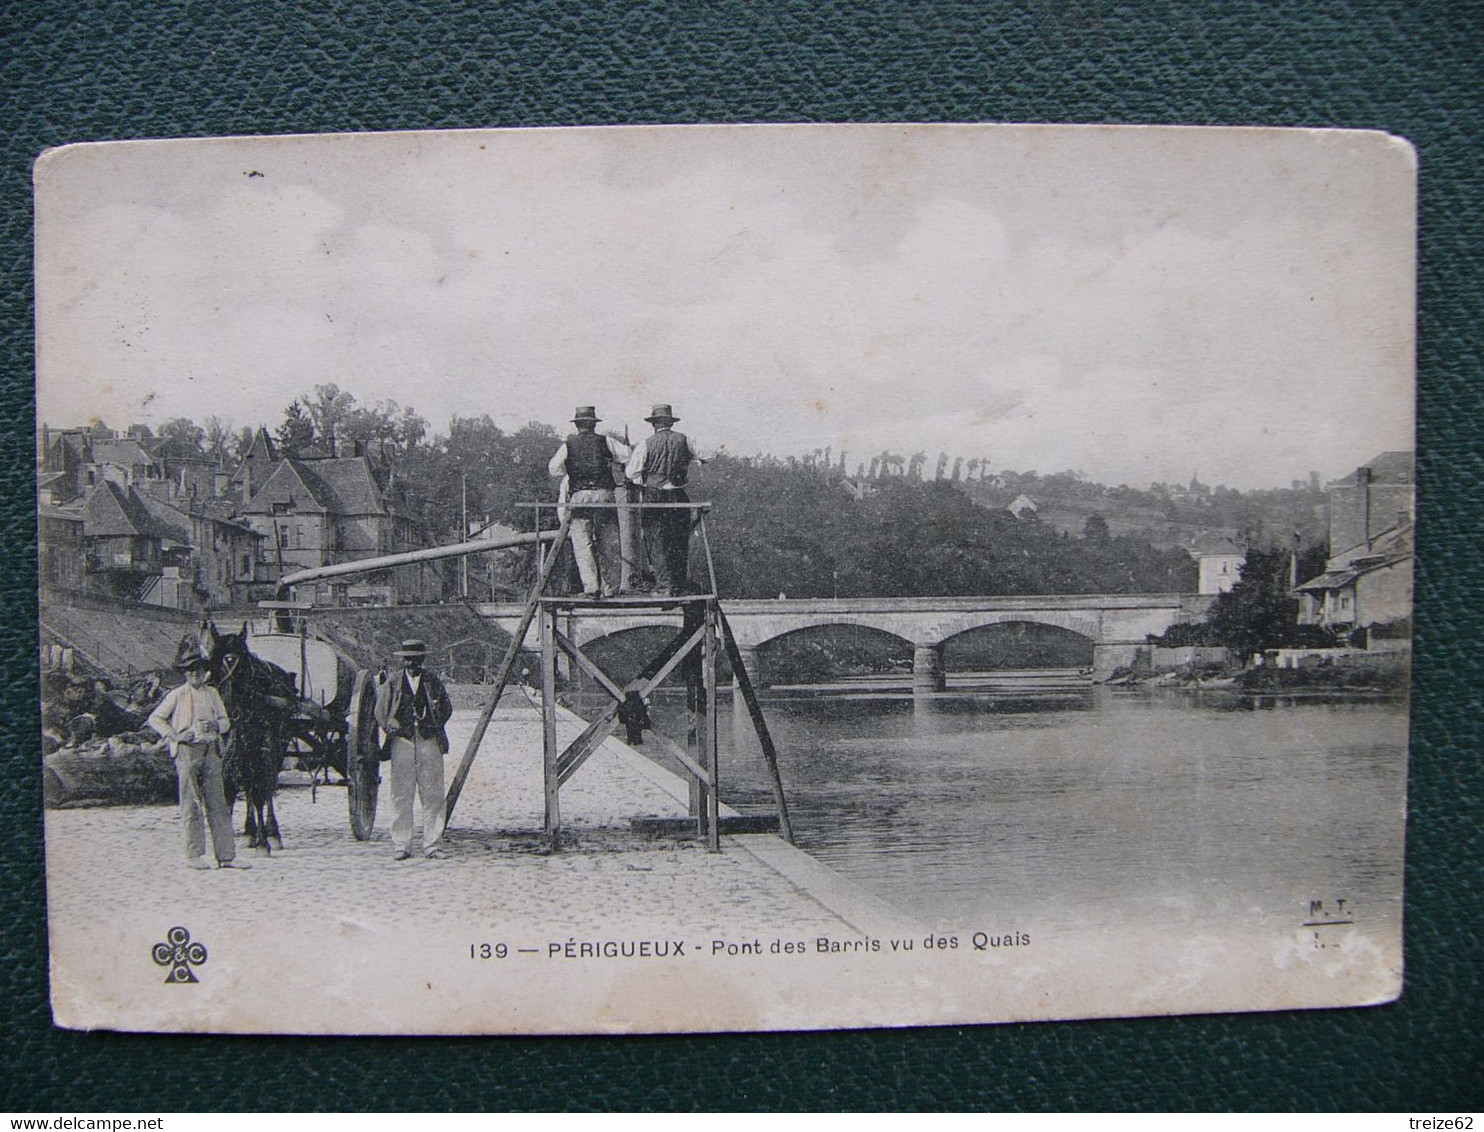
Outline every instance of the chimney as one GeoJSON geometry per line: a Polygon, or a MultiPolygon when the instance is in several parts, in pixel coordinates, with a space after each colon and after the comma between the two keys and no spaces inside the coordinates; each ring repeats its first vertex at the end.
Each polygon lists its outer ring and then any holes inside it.
{"type": "Polygon", "coordinates": [[[1355,476],[1356,483],[1360,493],[1361,515],[1361,532],[1368,551],[1371,537],[1371,486],[1373,475],[1372,470],[1368,465],[1357,468],[1355,476]]]}

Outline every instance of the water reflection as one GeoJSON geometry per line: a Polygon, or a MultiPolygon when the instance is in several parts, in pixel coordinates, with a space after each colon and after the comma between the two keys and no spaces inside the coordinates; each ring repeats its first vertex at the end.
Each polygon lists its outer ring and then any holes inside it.
{"type": "MultiPolygon", "coordinates": [[[[1009,914],[1084,926],[1115,918],[1285,917],[1311,897],[1343,895],[1388,915],[1399,915],[1407,721],[1405,704],[1392,700],[1192,694],[1173,691],[1084,687],[1034,694],[769,695],[764,706],[776,742],[796,833],[803,848],[888,899],[938,924],[1009,914]]],[[[771,805],[768,779],[751,723],[721,705],[723,795],[733,803],[771,805]]],[[[652,709],[658,726],[684,737],[684,702],[660,697],[652,709]]]]}

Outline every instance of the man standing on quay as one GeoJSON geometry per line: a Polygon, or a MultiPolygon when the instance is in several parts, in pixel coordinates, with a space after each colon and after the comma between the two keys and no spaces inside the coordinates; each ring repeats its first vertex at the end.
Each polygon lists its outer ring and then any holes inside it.
{"type": "MultiPolygon", "coordinates": [[[[689,503],[686,487],[691,462],[704,463],[684,434],[674,431],[673,426],[678,420],[668,404],[656,404],[646,419],[654,427],[654,433],[635,447],[626,467],[627,478],[643,487],[643,503],[689,503]]],[[[686,592],[692,512],[684,507],[644,510],[643,525],[651,564],[656,580],[655,593],[667,596],[680,596],[686,592]]]]}
{"type": "Polygon", "coordinates": [[[217,867],[246,869],[252,866],[235,860],[235,847],[230,812],[225,800],[219,737],[232,726],[217,689],[207,684],[207,662],[193,643],[182,644],[175,667],[185,673],[186,683],[169,692],[148,718],[148,725],[168,741],[177,771],[180,812],[184,829],[186,862],[190,868],[205,870],[213,867],[206,857],[206,828],[208,826],[217,867]]]}
{"type": "Polygon", "coordinates": [[[572,420],[578,431],[568,436],[549,462],[548,471],[554,477],[565,476],[567,481],[567,502],[572,505],[570,535],[585,598],[612,597],[616,591],[611,572],[605,584],[600,561],[600,550],[603,531],[612,526],[613,514],[610,509],[581,509],[581,503],[615,503],[616,497],[612,463],[629,458],[630,450],[624,442],[596,433],[598,419],[594,406],[579,406],[572,420]]]}
{"type": "Polygon", "coordinates": [[[396,861],[410,858],[414,824],[414,794],[421,804],[424,856],[440,860],[446,855],[440,845],[445,823],[444,756],[450,748],[444,727],[453,712],[448,696],[439,678],[422,670],[428,647],[419,639],[406,639],[393,655],[402,659],[404,670],[378,686],[375,713],[378,725],[388,734],[391,768],[391,789],[394,811],[391,831],[396,861]]]}

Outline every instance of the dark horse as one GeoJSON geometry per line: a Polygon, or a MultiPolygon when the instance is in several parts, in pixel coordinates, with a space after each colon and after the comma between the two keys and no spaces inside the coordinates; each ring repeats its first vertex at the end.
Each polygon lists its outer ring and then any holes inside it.
{"type": "Polygon", "coordinates": [[[240,790],[247,805],[244,832],[250,848],[264,854],[270,853],[270,839],[282,850],[283,844],[273,804],[289,732],[288,723],[297,694],[293,675],[251,653],[246,623],[238,634],[222,635],[208,618],[198,627],[201,652],[209,659],[211,679],[222,698],[232,725],[223,742],[224,783],[228,807],[233,807],[240,790]]]}

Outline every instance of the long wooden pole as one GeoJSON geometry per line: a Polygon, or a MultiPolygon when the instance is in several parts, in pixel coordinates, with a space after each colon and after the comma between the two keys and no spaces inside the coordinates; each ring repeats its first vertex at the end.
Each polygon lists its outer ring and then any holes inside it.
{"type": "Polygon", "coordinates": [[[445,825],[450,819],[484,735],[498,705],[551,574],[560,558],[560,551],[568,535],[570,523],[570,513],[562,520],[543,562],[539,574],[517,628],[513,635],[498,669],[490,698],[483,709],[449,789],[445,809],[445,825]]]}
{"type": "Polygon", "coordinates": [[[795,844],[778,766],[777,753],[753,685],[745,667],[730,624],[718,602],[717,614],[722,630],[724,647],[733,670],[733,674],[752,720],[770,773],[771,783],[778,811],[781,833],[790,844],[795,844]]]}
{"type": "Polygon", "coordinates": [[[702,705],[704,713],[700,735],[701,747],[709,780],[706,793],[707,844],[710,852],[720,851],[719,834],[719,753],[716,712],[716,673],[715,640],[718,624],[715,613],[719,606],[714,599],[707,602],[705,614],[705,634],[702,641],[702,705]]]}
{"type": "Polygon", "coordinates": [[[556,648],[554,639],[556,614],[554,610],[542,608],[540,614],[541,670],[543,733],[544,828],[552,850],[558,847],[560,821],[556,709],[555,696],[555,680],[556,648]]]}
{"type": "Polygon", "coordinates": [[[507,535],[356,560],[300,570],[282,576],[277,583],[280,588],[328,578],[351,576],[393,567],[516,547],[547,542],[555,539],[557,532],[538,531],[507,535]]]}

